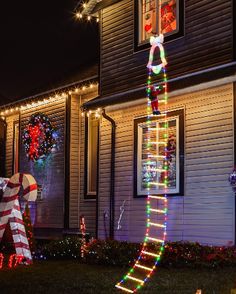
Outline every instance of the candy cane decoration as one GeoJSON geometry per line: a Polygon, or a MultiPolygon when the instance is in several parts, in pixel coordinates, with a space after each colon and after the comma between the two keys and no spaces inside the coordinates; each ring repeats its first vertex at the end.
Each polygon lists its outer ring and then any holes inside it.
{"type": "Polygon", "coordinates": [[[9,181],[3,194],[2,200],[0,204],[0,242],[1,242],[4,232],[9,221],[17,256],[23,256],[25,260],[26,264],[32,263],[32,258],[27,237],[26,235],[24,223],[22,218],[22,214],[20,208],[19,199],[20,195],[19,195],[21,188],[23,198],[27,201],[35,201],[37,197],[37,185],[35,179],[30,174],[25,174],[17,173],[11,177],[9,181]]]}
{"type": "Polygon", "coordinates": [[[122,228],[121,223],[121,219],[122,221],[123,214],[125,210],[125,206],[126,200],[124,200],[122,204],[122,206],[120,206],[120,215],[118,221],[117,230],[120,230],[122,228]]]}

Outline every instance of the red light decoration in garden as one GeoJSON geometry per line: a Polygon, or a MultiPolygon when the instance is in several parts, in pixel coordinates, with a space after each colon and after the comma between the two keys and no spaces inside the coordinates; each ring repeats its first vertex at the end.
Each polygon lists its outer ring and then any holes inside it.
{"type": "MultiPolygon", "coordinates": [[[[22,255],[13,254],[11,255],[10,256],[8,262],[8,268],[12,269],[13,268],[18,267],[16,266],[24,262],[25,257],[22,255]]],[[[4,268],[3,267],[4,260],[5,258],[3,254],[1,252],[0,254],[0,269],[4,268]]]]}
{"type": "MultiPolygon", "coordinates": [[[[153,185],[158,185],[167,190],[168,182],[168,171],[169,167],[168,162],[168,158],[169,154],[168,149],[168,131],[167,108],[168,97],[167,88],[166,62],[163,44],[164,39],[163,35],[150,38],[151,49],[150,50],[149,61],[147,65],[148,71],[148,75],[146,91],[147,95],[147,117],[148,137],[146,145],[146,150],[150,150],[153,143],[163,147],[163,154],[159,155],[161,161],[162,159],[161,175],[158,182],[151,182],[151,176],[147,183],[148,194],[146,204],[146,231],[141,251],[139,256],[133,266],[120,282],[116,284],[116,288],[128,293],[135,293],[142,288],[151,276],[159,263],[164,250],[165,240],[166,242],[167,218],[167,208],[168,204],[166,192],[164,195],[154,195],[150,193],[151,187],[153,185]],[[161,63],[158,65],[153,65],[154,53],[157,47],[158,49],[159,47],[161,63]],[[163,76],[161,83],[157,85],[153,84],[151,76],[160,74],[161,72],[163,76]],[[163,121],[163,127],[154,127],[153,123],[156,117],[158,121],[163,121]],[[152,142],[151,136],[152,132],[158,132],[157,138],[159,138],[157,142],[152,142]],[[152,247],[152,243],[159,244],[159,251],[155,252],[152,247]],[[163,99],[158,100],[158,96],[163,89],[164,92],[163,99]],[[159,109],[159,103],[163,103],[164,105],[162,113],[159,109]]],[[[149,151],[147,166],[147,171],[151,173],[152,167],[151,163],[152,155],[149,151]]]]}
{"type": "Polygon", "coordinates": [[[56,137],[55,130],[52,125],[49,119],[45,114],[41,113],[37,113],[32,115],[27,125],[24,130],[23,135],[23,142],[28,159],[32,161],[37,161],[37,160],[46,158],[50,154],[52,150],[56,145],[56,137]]]}
{"type": "Polygon", "coordinates": [[[81,253],[81,257],[84,258],[84,255],[86,247],[86,232],[85,217],[82,215],[80,218],[80,228],[82,236],[81,253]]]}
{"type": "Polygon", "coordinates": [[[0,269],[2,269],[4,260],[4,256],[1,252],[0,254],[0,269]]]}

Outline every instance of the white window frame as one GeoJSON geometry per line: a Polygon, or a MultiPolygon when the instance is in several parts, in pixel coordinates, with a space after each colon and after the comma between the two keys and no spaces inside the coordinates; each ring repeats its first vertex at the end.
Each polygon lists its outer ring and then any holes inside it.
{"type": "MultiPolygon", "coordinates": [[[[180,148],[179,143],[180,145],[179,132],[179,116],[172,116],[168,117],[167,121],[171,121],[175,120],[176,122],[176,176],[176,185],[175,189],[171,188],[163,189],[152,189],[148,191],[146,189],[142,189],[142,140],[143,128],[147,126],[147,122],[142,122],[138,123],[137,128],[138,128],[137,133],[138,138],[137,139],[137,145],[138,143],[137,150],[137,196],[152,194],[176,194],[180,193],[180,148]]],[[[162,123],[165,121],[161,119],[151,122],[154,123],[162,123]]]]}

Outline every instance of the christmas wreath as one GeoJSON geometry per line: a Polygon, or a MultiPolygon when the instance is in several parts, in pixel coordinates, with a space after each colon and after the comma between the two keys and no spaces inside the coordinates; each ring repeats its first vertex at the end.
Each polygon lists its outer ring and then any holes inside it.
{"type": "Polygon", "coordinates": [[[32,115],[26,127],[23,132],[23,142],[27,156],[29,160],[36,161],[40,159],[45,158],[50,154],[52,150],[56,145],[56,141],[55,130],[52,125],[49,119],[45,114],[41,113],[37,113],[32,115]]]}

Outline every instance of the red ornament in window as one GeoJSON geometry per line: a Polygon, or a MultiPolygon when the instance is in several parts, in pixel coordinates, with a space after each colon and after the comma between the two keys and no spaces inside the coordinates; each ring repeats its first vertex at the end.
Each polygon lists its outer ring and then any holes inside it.
{"type": "Polygon", "coordinates": [[[144,28],[147,33],[151,33],[152,29],[152,25],[150,24],[146,24],[144,28]]]}

